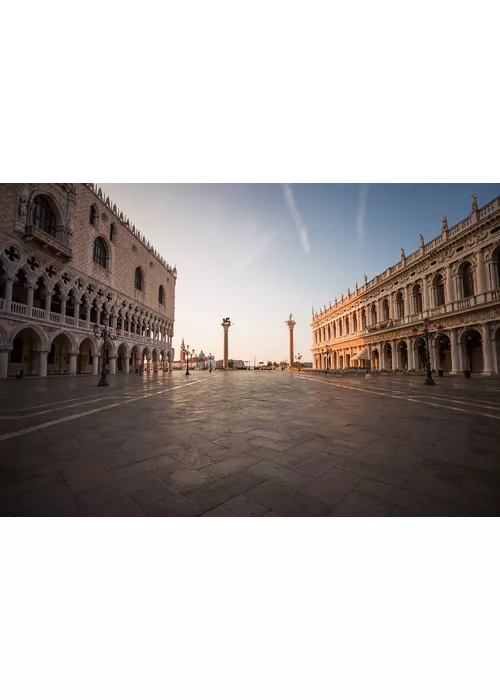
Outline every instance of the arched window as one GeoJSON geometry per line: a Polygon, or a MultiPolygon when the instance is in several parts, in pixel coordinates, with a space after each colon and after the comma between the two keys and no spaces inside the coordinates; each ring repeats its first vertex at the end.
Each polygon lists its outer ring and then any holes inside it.
{"type": "Polygon", "coordinates": [[[95,264],[105,268],[107,267],[107,252],[106,245],[101,237],[97,237],[94,242],[93,257],[93,261],[95,264]]]}
{"type": "Polygon", "coordinates": [[[110,240],[111,242],[115,242],[116,240],[116,225],[113,223],[111,223],[110,228],[110,240]]]}
{"type": "Polygon", "coordinates": [[[340,320],[339,323],[339,336],[341,336],[343,335],[343,331],[342,320],[340,320]]]}
{"type": "Polygon", "coordinates": [[[382,320],[384,321],[388,321],[389,319],[389,305],[387,297],[386,296],[383,300],[382,307],[382,320]]]}
{"type": "Polygon", "coordinates": [[[435,298],[435,306],[442,306],[446,304],[445,297],[445,282],[442,274],[437,274],[434,280],[435,298]]]}
{"type": "Polygon", "coordinates": [[[396,299],[396,308],[397,318],[399,319],[404,318],[405,313],[404,304],[404,299],[403,294],[400,290],[397,294],[396,299]]]}
{"type": "Polygon", "coordinates": [[[375,303],[372,303],[371,308],[372,325],[373,324],[377,324],[377,311],[375,303]]]}
{"type": "Polygon", "coordinates": [[[414,311],[414,313],[418,313],[422,312],[422,293],[420,285],[416,284],[413,289],[414,311]]]}
{"type": "Polygon", "coordinates": [[[346,317],[345,322],[345,331],[346,335],[348,335],[350,331],[349,328],[349,319],[350,318],[346,317]]]}
{"type": "Polygon", "coordinates": [[[364,307],[363,308],[361,314],[361,320],[362,330],[365,330],[366,328],[366,311],[364,307]]]}
{"type": "Polygon", "coordinates": [[[52,236],[55,237],[56,233],[56,218],[53,210],[50,204],[46,198],[41,196],[37,196],[34,201],[33,206],[33,225],[52,236]]]}
{"type": "Polygon", "coordinates": [[[143,275],[142,270],[138,266],[135,271],[135,280],[134,285],[137,290],[143,291],[143,275]]]}
{"type": "Polygon", "coordinates": [[[357,313],[354,313],[353,318],[353,332],[356,333],[358,329],[357,317],[357,313]]]}
{"type": "Polygon", "coordinates": [[[165,293],[164,288],[161,284],[159,288],[158,300],[160,304],[164,305],[165,303],[165,293]]]}
{"type": "Polygon", "coordinates": [[[472,266],[470,262],[467,262],[462,265],[460,273],[461,288],[462,294],[462,298],[466,298],[474,295],[474,283],[472,266]]]}
{"type": "Polygon", "coordinates": [[[89,216],[89,223],[95,227],[97,223],[97,210],[95,206],[91,204],[89,216]]]}
{"type": "Polygon", "coordinates": [[[500,287],[500,246],[496,246],[498,247],[493,251],[492,257],[491,274],[492,278],[491,281],[493,290],[500,287]]]}

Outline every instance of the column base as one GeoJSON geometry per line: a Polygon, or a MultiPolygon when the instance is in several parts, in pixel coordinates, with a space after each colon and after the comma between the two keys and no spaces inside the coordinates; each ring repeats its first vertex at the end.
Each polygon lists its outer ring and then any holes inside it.
{"type": "Polygon", "coordinates": [[[495,372],[492,370],[486,370],[488,371],[483,371],[481,374],[482,377],[488,377],[495,376],[495,372]]]}

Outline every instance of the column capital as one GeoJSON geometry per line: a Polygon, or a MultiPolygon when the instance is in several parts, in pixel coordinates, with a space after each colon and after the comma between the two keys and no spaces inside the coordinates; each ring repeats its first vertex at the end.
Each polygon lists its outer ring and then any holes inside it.
{"type": "Polygon", "coordinates": [[[4,345],[0,345],[0,352],[8,352],[12,351],[13,347],[14,346],[4,345]]]}

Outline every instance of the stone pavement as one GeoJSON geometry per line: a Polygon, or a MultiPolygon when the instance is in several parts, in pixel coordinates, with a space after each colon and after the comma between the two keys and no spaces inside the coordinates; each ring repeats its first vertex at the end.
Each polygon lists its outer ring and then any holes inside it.
{"type": "Polygon", "coordinates": [[[62,377],[0,382],[0,515],[30,516],[407,516],[500,515],[500,383],[496,380],[441,378],[435,387],[424,387],[422,378],[387,377],[342,379],[301,373],[239,371],[164,375],[111,377],[109,388],[97,388],[97,377],[62,377]]]}

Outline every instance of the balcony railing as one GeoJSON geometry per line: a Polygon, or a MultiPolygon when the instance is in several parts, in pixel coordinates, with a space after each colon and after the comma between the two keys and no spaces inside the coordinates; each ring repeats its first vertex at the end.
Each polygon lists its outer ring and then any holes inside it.
{"type": "MultiPolygon", "coordinates": [[[[73,328],[78,327],[79,329],[92,331],[96,322],[83,319],[77,319],[73,316],[66,315],[63,317],[60,313],[49,311],[49,322],[73,328]]],[[[120,334],[122,338],[140,341],[147,341],[156,345],[161,345],[172,342],[167,336],[165,341],[145,334],[122,330],[120,334]]],[[[28,305],[17,302],[11,301],[9,313],[19,316],[28,317],[28,305]]],[[[33,306],[31,309],[31,318],[41,319],[45,319],[45,309],[33,306]]],[[[0,299],[0,311],[6,312],[7,305],[4,297],[0,299]]]]}
{"type": "Polygon", "coordinates": [[[33,240],[50,249],[59,257],[61,257],[67,260],[72,257],[72,252],[68,235],[65,231],[57,232],[55,236],[53,236],[40,229],[32,225],[26,227],[25,233],[23,235],[24,239],[28,241],[33,240]]]}
{"type": "Polygon", "coordinates": [[[12,301],[11,304],[11,313],[20,314],[18,315],[23,315],[23,316],[27,314],[27,305],[20,303],[12,301]]]}

